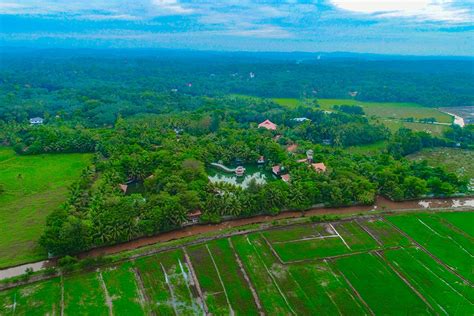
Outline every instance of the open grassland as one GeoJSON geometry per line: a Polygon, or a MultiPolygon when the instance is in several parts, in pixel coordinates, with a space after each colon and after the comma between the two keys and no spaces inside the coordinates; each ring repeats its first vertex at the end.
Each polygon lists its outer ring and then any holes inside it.
{"type": "Polygon", "coordinates": [[[5,192],[0,195],[0,225],[1,229],[0,240],[0,268],[36,260],[43,259],[46,255],[37,243],[39,237],[44,227],[46,216],[63,202],[67,194],[67,188],[80,174],[83,169],[90,163],[91,155],[85,154],[48,154],[29,156],[17,156],[11,148],[0,147],[0,183],[4,186],[5,192]]]}
{"type": "Polygon", "coordinates": [[[474,289],[472,285],[472,256],[473,246],[472,227],[466,224],[474,220],[474,212],[446,212],[377,216],[325,223],[310,223],[293,225],[223,238],[175,249],[101,268],[92,272],[74,274],[7,290],[0,291],[0,315],[47,314],[82,315],[258,315],[312,315],[423,314],[472,315],[474,311],[474,289]]]}
{"type": "Polygon", "coordinates": [[[414,103],[399,103],[377,102],[365,102],[349,99],[318,99],[318,103],[323,110],[332,110],[334,105],[357,105],[362,107],[366,115],[384,118],[395,119],[413,118],[416,120],[426,118],[435,118],[437,122],[446,123],[453,123],[453,117],[434,108],[425,107],[414,103]]]}
{"type": "Polygon", "coordinates": [[[427,148],[415,154],[409,155],[408,158],[416,161],[427,160],[430,165],[437,166],[444,166],[448,171],[456,173],[456,174],[470,178],[474,178],[474,151],[456,148],[427,148]]]}

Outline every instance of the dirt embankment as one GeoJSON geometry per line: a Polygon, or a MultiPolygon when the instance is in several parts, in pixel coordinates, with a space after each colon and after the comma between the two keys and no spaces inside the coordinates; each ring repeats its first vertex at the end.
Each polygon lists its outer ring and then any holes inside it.
{"type": "Polygon", "coordinates": [[[101,256],[139,248],[145,246],[157,243],[164,242],[205,233],[251,224],[269,222],[280,219],[293,218],[304,216],[330,215],[362,213],[377,210],[417,210],[447,208],[454,208],[466,206],[473,206],[474,198],[429,199],[397,202],[391,201],[382,197],[377,197],[376,203],[371,206],[356,206],[331,208],[327,207],[310,209],[304,212],[296,211],[286,211],[274,216],[262,215],[246,218],[235,219],[216,224],[209,224],[188,226],[181,229],[163,233],[155,236],[141,238],[121,244],[93,249],[80,255],[80,258],[101,256]]]}

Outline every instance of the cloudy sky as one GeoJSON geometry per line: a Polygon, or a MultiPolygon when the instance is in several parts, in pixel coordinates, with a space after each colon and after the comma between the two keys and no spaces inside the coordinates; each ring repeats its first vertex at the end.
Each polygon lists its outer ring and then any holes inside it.
{"type": "Polygon", "coordinates": [[[322,0],[306,1],[290,0],[286,1],[208,0],[48,0],[1,0],[0,5],[0,46],[76,47],[179,48],[210,50],[283,51],[337,51],[429,55],[474,55],[474,0],[322,0]]]}

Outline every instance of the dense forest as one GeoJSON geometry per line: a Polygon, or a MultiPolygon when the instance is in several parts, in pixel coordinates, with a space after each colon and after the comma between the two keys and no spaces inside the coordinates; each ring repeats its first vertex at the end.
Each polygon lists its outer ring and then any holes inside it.
{"type": "Polygon", "coordinates": [[[186,223],[189,211],[202,210],[201,222],[218,222],[226,218],[262,214],[276,214],[287,209],[304,210],[314,205],[338,206],[373,203],[378,193],[396,201],[426,196],[446,196],[468,193],[468,181],[440,167],[407,160],[405,156],[423,148],[440,146],[474,148],[474,129],[472,125],[463,128],[452,126],[440,137],[403,128],[394,132],[368,119],[359,106],[335,105],[332,112],[319,109],[317,97],[348,98],[348,91],[359,91],[354,97],[361,100],[420,102],[428,106],[455,104],[466,105],[473,103],[472,73],[463,71],[466,61],[373,61],[347,60],[336,63],[332,61],[305,60],[298,63],[274,59],[251,61],[245,56],[230,64],[223,55],[203,58],[200,54],[191,61],[187,55],[176,59],[141,56],[66,57],[61,55],[47,56],[39,54],[25,62],[24,56],[7,55],[1,67],[0,143],[10,146],[20,155],[47,153],[86,152],[94,153],[93,163],[71,187],[67,201],[48,218],[41,244],[52,255],[74,254],[97,246],[108,245],[177,228],[186,223]],[[208,178],[209,164],[219,162],[228,166],[255,165],[263,157],[260,167],[269,174],[276,165],[287,174],[287,182],[278,173],[264,184],[253,181],[245,188],[227,183],[211,182],[208,178]],[[311,94],[311,104],[288,108],[267,99],[242,96],[238,94],[265,96],[298,96],[311,94]],[[353,154],[346,147],[372,144],[382,142],[387,145],[375,155],[353,154]],[[34,116],[45,117],[44,125],[30,125],[27,120],[34,116]],[[275,130],[259,128],[258,124],[268,119],[276,125],[275,130]],[[123,189],[125,184],[138,184],[141,189],[133,193],[123,189]],[[312,161],[325,165],[322,171],[305,161],[310,152],[312,161]]]}
{"type": "Polygon", "coordinates": [[[428,60],[391,59],[373,60],[359,58],[317,59],[317,55],[284,55],[280,58],[264,58],[257,54],[233,55],[229,53],[190,53],[172,54],[164,51],[106,54],[76,51],[69,52],[48,50],[40,51],[6,50],[2,55],[0,66],[0,119],[7,121],[25,122],[29,117],[39,116],[54,120],[67,120],[89,126],[113,125],[119,114],[124,117],[139,113],[167,113],[171,110],[194,109],[203,102],[198,96],[220,97],[230,94],[243,94],[264,97],[329,98],[353,98],[363,101],[415,102],[429,107],[474,105],[474,76],[472,60],[428,60]]]}

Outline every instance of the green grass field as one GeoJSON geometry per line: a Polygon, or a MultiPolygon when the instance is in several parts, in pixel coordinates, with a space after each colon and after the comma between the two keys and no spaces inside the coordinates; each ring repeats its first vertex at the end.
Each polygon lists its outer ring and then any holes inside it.
{"type": "Polygon", "coordinates": [[[360,315],[375,314],[394,315],[423,314],[472,315],[474,311],[474,290],[471,285],[473,240],[471,223],[474,219],[474,212],[446,212],[442,213],[408,213],[325,223],[300,224],[213,240],[127,261],[92,272],[81,273],[36,283],[0,292],[0,315],[50,314],[83,315],[202,315],[207,312],[213,315],[337,315],[360,315]]]}
{"type": "Polygon", "coordinates": [[[91,155],[87,154],[49,154],[29,156],[18,156],[10,148],[0,147],[0,183],[4,186],[5,192],[0,195],[0,226],[2,230],[0,238],[0,268],[32,261],[43,259],[46,255],[42,249],[38,246],[37,241],[44,227],[46,216],[63,202],[67,194],[67,188],[80,174],[83,169],[90,163],[91,155]]]}
{"type": "Polygon", "coordinates": [[[474,153],[473,151],[456,148],[427,148],[415,154],[409,155],[408,158],[416,161],[427,160],[430,165],[439,166],[444,166],[448,171],[456,173],[456,174],[470,178],[474,178],[474,153]]]}

